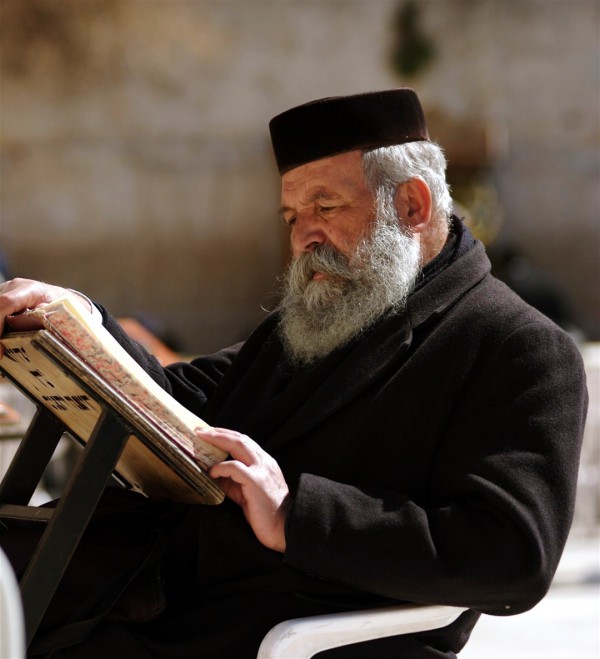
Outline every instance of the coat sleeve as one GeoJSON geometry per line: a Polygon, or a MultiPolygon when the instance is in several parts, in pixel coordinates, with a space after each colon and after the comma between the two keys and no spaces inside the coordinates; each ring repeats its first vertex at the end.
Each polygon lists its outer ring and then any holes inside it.
{"type": "Polygon", "coordinates": [[[440,439],[430,474],[423,474],[429,494],[427,502],[411,500],[399,484],[397,490],[364,489],[304,473],[299,482],[286,529],[287,547],[284,560],[295,568],[367,591],[402,600],[465,606],[484,613],[500,615],[517,614],[534,606],[546,593],[558,564],[572,522],[581,440],[587,405],[585,377],[580,353],[568,336],[552,324],[538,321],[516,328],[475,364],[440,439]]]}

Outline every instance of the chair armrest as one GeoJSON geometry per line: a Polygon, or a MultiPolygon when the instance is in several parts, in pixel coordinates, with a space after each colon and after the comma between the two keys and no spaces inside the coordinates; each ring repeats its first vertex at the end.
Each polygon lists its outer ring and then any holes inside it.
{"type": "Polygon", "coordinates": [[[449,625],[466,609],[452,606],[415,604],[411,603],[373,609],[321,615],[284,621],[273,627],[264,638],[258,652],[258,659],[308,659],[323,650],[374,639],[434,629],[449,625]]]}

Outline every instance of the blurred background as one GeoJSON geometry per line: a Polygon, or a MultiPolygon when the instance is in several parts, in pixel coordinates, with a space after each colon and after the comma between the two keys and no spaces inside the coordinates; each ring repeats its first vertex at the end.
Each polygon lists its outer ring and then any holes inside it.
{"type": "Polygon", "coordinates": [[[37,278],[82,290],[118,315],[135,315],[186,353],[208,352],[241,339],[274,304],[278,275],[287,258],[287,238],[276,217],[280,192],[266,125],[272,116],[292,106],[318,97],[407,85],[417,89],[425,108],[432,136],[445,147],[450,163],[450,177],[459,209],[490,248],[497,270],[588,339],[600,339],[599,188],[599,2],[592,0],[2,0],[0,12],[1,104],[1,242],[9,275],[37,278]]]}
{"type": "MultiPolygon", "coordinates": [[[[559,600],[556,619],[542,615],[533,647],[561,649],[559,640],[539,641],[563,625],[574,631],[562,657],[598,657],[598,569],[600,397],[600,2],[593,0],[4,0],[0,5],[0,266],[4,277],[31,277],[81,290],[120,317],[134,317],[176,351],[186,354],[206,353],[242,339],[277,302],[278,276],[287,259],[287,233],[276,218],[280,187],[268,136],[268,119],[287,108],[319,97],[412,85],[423,101],[432,137],[445,148],[457,211],[487,246],[497,275],[566,329],[578,340],[588,368],[592,401],[586,436],[573,541],[576,545],[561,573],[569,586],[585,584],[585,600],[559,600]],[[574,653],[573,634],[585,642],[574,653]],[[564,615],[576,613],[580,628],[564,615]]],[[[473,644],[470,657],[537,656],[526,644],[534,619],[526,616],[522,635],[504,619],[482,639],[484,650],[473,644]],[[522,654],[503,645],[513,629],[522,654]]]]}

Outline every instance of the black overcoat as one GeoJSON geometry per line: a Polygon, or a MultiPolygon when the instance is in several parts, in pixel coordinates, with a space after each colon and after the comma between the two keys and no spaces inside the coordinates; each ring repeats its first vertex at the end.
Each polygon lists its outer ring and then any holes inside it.
{"type": "Polygon", "coordinates": [[[108,315],[104,324],[168,391],[212,425],[234,428],[252,437],[277,459],[294,496],[286,529],[287,550],[282,556],[259,545],[237,507],[228,502],[218,507],[194,506],[188,516],[188,534],[173,569],[172,584],[187,574],[188,596],[176,585],[171,589],[185,606],[148,629],[137,628],[138,641],[155,656],[254,657],[259,640],[271,624],[287,617],[395,600],[461,605],[472,609],[448,630],[381,647],[355,656],[450,656],[461,648],[480,612],[497,615],[520,613],[535,605],[546,593],[556,569],[572,520],[581,440],[587,402],[584,371],[578,349],[569,336],[492,276],[483,246],[479,243],[410,296],[406,312],[390,315],[354,342],[300,373],[287,368],[277,333],[277,314],[270,315],[245,343],[193,362],[163,368],[132,344],[108,315]],[[206,641],[210,625],[216,632],[206,641]]]}

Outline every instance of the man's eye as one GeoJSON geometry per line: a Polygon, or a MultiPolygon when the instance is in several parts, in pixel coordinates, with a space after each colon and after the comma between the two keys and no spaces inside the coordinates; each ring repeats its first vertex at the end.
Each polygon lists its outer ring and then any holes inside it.
{"type": "Polygon", "coordinates": [[[286,226],[290,227],[294,225],[296,221],[296,217],[294,216],[282,216],[281,218],[283,222],[286,226]]]}

